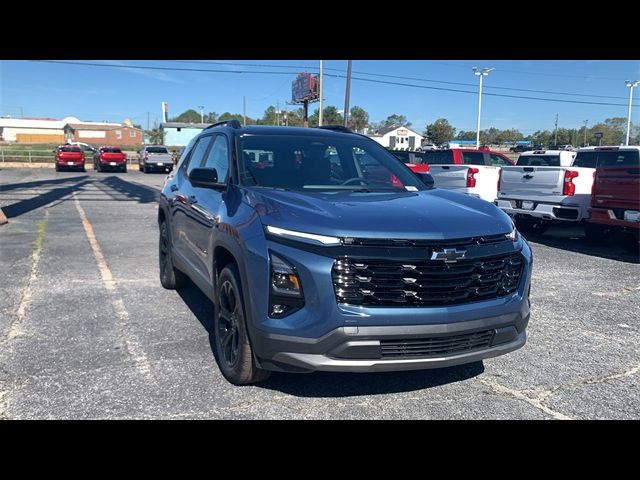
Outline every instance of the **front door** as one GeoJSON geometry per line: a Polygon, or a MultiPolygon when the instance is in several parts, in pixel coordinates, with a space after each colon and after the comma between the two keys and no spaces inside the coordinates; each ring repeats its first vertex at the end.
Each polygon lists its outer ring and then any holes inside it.
{"type": "Polygon", "coordinates": [[[415,137],[411,136],[409,138],[409,148],[410,150],[414,150],[415,148],[415,137]]]}

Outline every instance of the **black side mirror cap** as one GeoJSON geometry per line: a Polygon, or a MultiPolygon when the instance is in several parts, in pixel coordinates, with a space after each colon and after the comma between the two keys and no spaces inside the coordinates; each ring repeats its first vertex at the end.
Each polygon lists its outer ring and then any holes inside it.
{"type": "Polygon", "coordinates": [[[434,178],[429,173],[425,173],[419,172],[421,173],[416,173],[416,176],[429,188],[434,188],[434,178]]]}
{"type": "Polygon", "coordinates": [[[225,185],[218,183],[218,179],[217,170],[214,168],[194,168],[188,175],[190,181],[193,185],[198,187],[213,188],[220,188],[225,185]]]}

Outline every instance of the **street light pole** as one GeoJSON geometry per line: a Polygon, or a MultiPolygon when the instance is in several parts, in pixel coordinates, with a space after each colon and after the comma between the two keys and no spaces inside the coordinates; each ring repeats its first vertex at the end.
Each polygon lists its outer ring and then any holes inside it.
{"type": "Polygon", "coordinates": [[[483,77],[488,75],[490,71],[494,70],[494,68],[489,69],[487,68],[478,69],[477,67],[473,67],[474,74],[479,77],[479,84],[478,107],[477,127],[476,142],[476,148],[480,148],[480,123],[481,115],[482,99],[482,95],[483,77]]]}
{"type": "Polygon", "coordinates": [[[201,123],[204,123],[204,118],[203,114],[204,106],[198,106],[199,110],[200,108],[201,118],[201,123]]]}
{"type": "Polygon", "coordinates": [[[319,119],[318,126],[323,126],[323,60],[320,60],[319,71],[319,119]]]}
{"type": "Polygon", "coordinates": [[[640,81],[636,80],[635,81],[625,80],[626,86],[630,88],[629,102],[628,113],[627,127],[626,136],[626,140],[625,145],[629,145],[630,134],[631,122],[632,98],[633,98],[633,89],[639,85],[640,85],[640,81]]]}
{"type": "Polygon", "coordinates": [[[350,93],[351,74],[352,62],[351,60],[348,60],[347,73],[346,85],[345,98],[344,121],[344,128],[348,128],[349,107],[350,93]]]}
{"type": "Polygon", "coordinates": [[[584,123],[584,140],[583,147],[586,147],[587,129],[588,120],[585,120],[584,123]]]}

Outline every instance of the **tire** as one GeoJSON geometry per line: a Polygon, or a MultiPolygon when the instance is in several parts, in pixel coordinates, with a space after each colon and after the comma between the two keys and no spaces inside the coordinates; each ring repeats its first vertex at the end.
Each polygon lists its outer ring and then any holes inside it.
{"type": "Polygon", "coordinates": [[[245,311],[239,273],[236,264],[230,264],[223,269],[218,279],[216,286],[214,322],[215,350],[217,362],[224,377],[234,385],[244,385],[256,383],[266,380],[272,372],[256,367],[253,352],[247,331],[245,311]]]}
{"type": "Polygon", "coordinates": [[[628,252],[633,254],[640,255],[640,238],[638,233],[632,234],[634,233],[625,233],[621,246],[628,252]]]}
{"type": "Polygon", "coordinates": [[[55,170],[56,172],[60,172],[60,166],[59,168],[58,164],[55,165],[55,170]]]}
{"type": "Polygon", "coordinates": [[[586,223],[584,226],[586,241],[594,245],[601,245],[606,244],[610,233],[610,229],[600,225],[586,223]]]}
{"type": "Polygon", "coordinates": [[[143,167],[143,173],[148,174],[149,172],[148,168],[146,164],[144,164],[143,167]]]}
{"type": "Polygon", "coordinates": [[[163,221],[160,225],[159,248],[159,272],[161,285],[166,289],[173,290],[181,288],[186,285],[188,279],[185,274],[174,268],[172,260],[171,245],[167,222],[163,221]]]}
{"type": "Polygon", "coordinates": [[[125,165],[123,169],[122,168],[122,173],[127,173],[127,168],[125,165]]]}
{"type": "Polygon", "coordinates": [[[542,235],[550,226],[550,222],[543,220],[537,220],[524,219],[520,217],[516,217],[515,223],[517,230],[521,232],[524,236],[531,235],[529,236],[542,235]]]}

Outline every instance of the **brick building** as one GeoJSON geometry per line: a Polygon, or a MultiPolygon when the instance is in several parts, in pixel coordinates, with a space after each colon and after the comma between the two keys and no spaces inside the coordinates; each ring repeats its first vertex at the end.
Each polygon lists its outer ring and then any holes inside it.
{"type": "Polygon", "coordinates": [[[128,145],[137,146],[143,144],[143,131],[128,124],[85,122],[83,123],[69,123],[65,124],[64,129],[65,140],[69,142],[80,142],[97,145],[113,145],[124,146],[128,145]]]}

